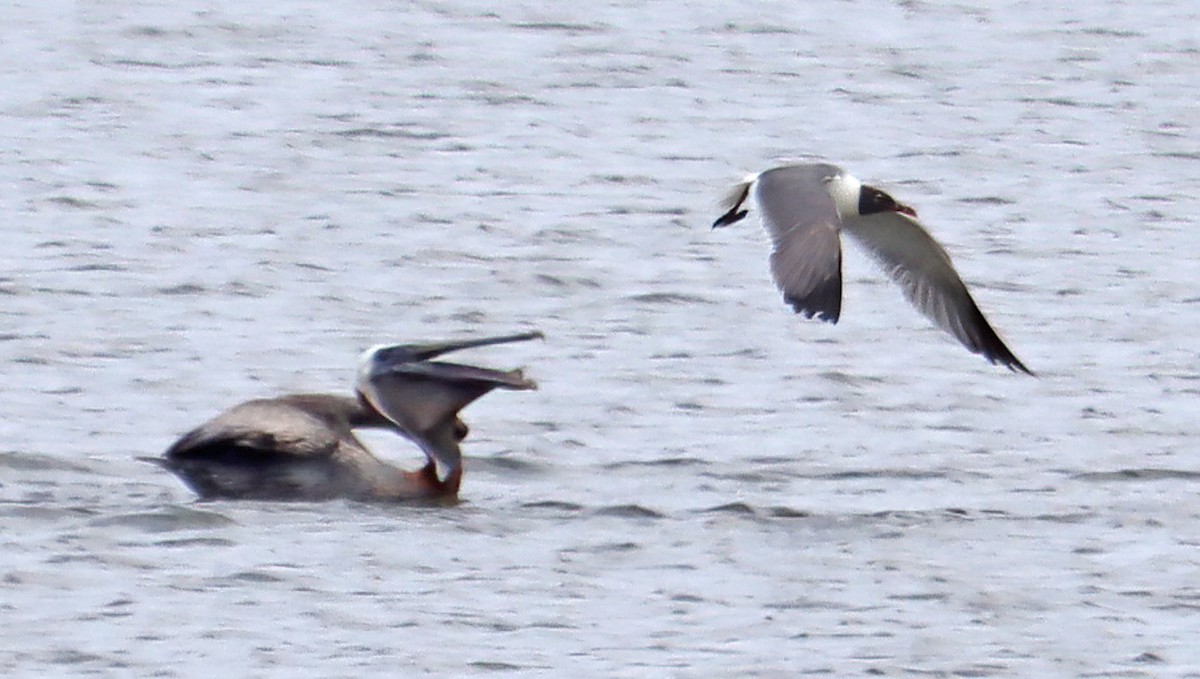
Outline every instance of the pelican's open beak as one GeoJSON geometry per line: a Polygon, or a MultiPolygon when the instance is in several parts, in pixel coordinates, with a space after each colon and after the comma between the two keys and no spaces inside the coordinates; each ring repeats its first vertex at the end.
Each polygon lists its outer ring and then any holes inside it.
{"type": "Polygon", "coordinates": [[[416,360],[427,360],[445,353],[470,348],[537,339],[544,339],[544,335],[539,331],[469,340],[438,342],[434,343],[404,345],[416,360]]]}

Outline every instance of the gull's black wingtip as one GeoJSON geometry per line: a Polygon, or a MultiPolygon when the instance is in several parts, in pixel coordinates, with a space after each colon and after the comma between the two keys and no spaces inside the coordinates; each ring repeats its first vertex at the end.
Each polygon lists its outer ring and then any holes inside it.
{"type": "Polygon", "coordinates": [[[803,314],[808,319],[816,318],[817,320],[836,325],[840,319],[840,315],[837,311],[832,312],[825,310],[816,310],[804,308],[797,305],[793,305],[795,312],[803,314]]]}
{"type": "Polygon", "coordinates": [[[739,221],[748,214],[748,210],[740,209],[747,198],[754,179],[736,185],[722,201],[721,206],[729,208],[726,212],[715,220],[712,226],[713,229],[730,225],[739,221]]]}
{"type": "Polygon", "coordinates": [[[1004,364],[1009,370],[1015,373],[1022,373],[1035,378],[1039,376],[1026,366],[1018,359],[1014,356],[1011,356],[1011,361],[1005,361],[1004,364]]]}
{"type": "Polygon", "coordinates": [[[714,221],[711,228],[714,229],[734,224],[747,216],[749,210],[739,210],[735,207],[714,221]]]}
{"type": "Polygon", "coordinates": [[[803,315],[807,319],[813,318],[836,325],[840,319],[841,305],[841,291],[840,280],[830,280],[811,294],[803,298],[785,293],[784,299],[792,308],[795,313],[803,315]]]}
{"type": "Polygon", "coordinates": [[[978,307],[967,293],[970,304],[969,318],[971,322],[967,324],[967,336],[958,338],[971,352],[982,355],[989,363],[1001,365],[1016,373],[1023,373],[1030,376],[1036,377],[1035,373],[1026,366],[1012,351],[999,336],[978,307]]]}
{"type": "Polygon", "coordinates": [[[990,363],[1000,365],[1015,373],[1022,373],[1034,377],[1038,376],[1024,364],[992,331],[993,341],[986,347],[979,351],[990,363]]]}

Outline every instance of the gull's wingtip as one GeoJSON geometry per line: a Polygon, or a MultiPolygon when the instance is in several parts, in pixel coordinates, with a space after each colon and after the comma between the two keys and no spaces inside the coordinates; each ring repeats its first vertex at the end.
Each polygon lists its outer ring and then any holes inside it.
{"type": "Polygon", "coordinates": [[[987,359],[989,363],[1002,366],[1014,373],[1021,373],[1033,377],[1037,377],[1036,373],[1027,367],[996,335],[994,345],[973,350],[987,359]]]}
{"type": "Polygon", "coordinates": [[[748,214],[748,210],[739,210],[733,208],[716,219],[711,226],[713,230],[730,225],[739,221],[748,214]]]}
{"type": "Polygon", "coordinates": [[[1013,355],[1011,362],[1006,362],[1006,366],[1014,373],[1022,373],[1035,378],[1039,377],[1035,372],[1030,369],[1014,356],[1013,355]]]}
{"type": "Polygon", "coordinates": [[[733,224],[741,220],[748,214],[748,210],[739,209],[746,200],[753,184],[759,178],[757,173],[746,177],[740,182],[734,185],[723,197],[719,203],[719,207],[726,211],[714,221],[711,228],[715,229],[733,224]]]}
{"type": "Polygon", "coordinates": [[[722,209],[731,211],[739,206],[746,198],[750,188],[758,179],[760,173],[754,173],[745,176],[741,181],[733,185],[723,196],[719,202],[719,205],[722,209]]]}

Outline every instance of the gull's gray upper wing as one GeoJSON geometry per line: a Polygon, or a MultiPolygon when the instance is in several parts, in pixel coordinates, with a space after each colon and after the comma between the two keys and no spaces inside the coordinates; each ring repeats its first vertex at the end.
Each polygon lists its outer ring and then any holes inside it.
{"type": "Polygon", "coordinates": [[[1011,369],[1033,374],[1001,340],[983,315],[956,271],[947,252],[914,218],[895,212],[882,212],[847,220],[842,228],[865,247],[892,279],[900,285],[909,301],[939,327],[952,335],[971,351],[982,355],[993,363],[999,363],[1011,369]]]}
{"type": "Polygon", "coordinates": [[[762,173],[756,180],[755,196],[762,213],[762,220],[775,245],[770,260],[773,276],[785,299],[798,313],[836,323],[840,315],[841,301],[841,250],[838,232],[839,218],[834,202],[826,187],[827,180],[841,172],[835,166],[822,164],[779,167],[762,173]]]}

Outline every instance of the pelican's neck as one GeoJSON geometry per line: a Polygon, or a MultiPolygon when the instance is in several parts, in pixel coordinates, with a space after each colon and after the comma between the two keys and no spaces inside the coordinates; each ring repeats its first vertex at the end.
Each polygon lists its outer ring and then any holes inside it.
{"type": "Polygon", "coordinates": [[[422,468],[414,471],[398,470],[388,487],[380,490],[379,495],[396,499],[425,500],[433,500],[443,502],[456,502],[461,482],[462,468],[460,467],[451,472],[445,480],[439,479],[434,464],[430,462],[422,468]]]}
{"type": "Polygon", "coordinates": [[[860,216],[859,206],[862,184],[860,180],[846,173],[834,175],[828,182],[827,188],[835,204],[839,217],[843,220],[851,219],[860,216]]]}
{"type": "Polygon", "coordinates": [[[353,407],[349,409],[347,414],[351,428],[396,428],[395,424],[375,408],[361,392],[356,392],[353,407]]]}

